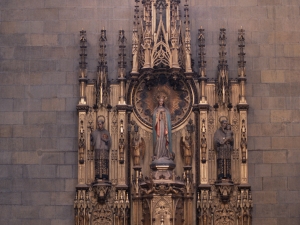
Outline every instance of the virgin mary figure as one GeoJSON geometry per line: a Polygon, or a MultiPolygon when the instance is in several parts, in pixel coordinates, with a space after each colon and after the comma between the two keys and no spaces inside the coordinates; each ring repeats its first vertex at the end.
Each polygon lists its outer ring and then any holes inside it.
{"type": "Polygon", "coordinates": [[[158,106],[154,109],[153,118],[153,131],[154,149],[154,153],[155,157],[153,157],[157,160],[161,158],[169,159],[173,159],[174,155],[172,151],[171,136],[171,121],[170,114],[169,110],[165,107],[164,100],[165,102],[165,97],[161,96],[159,96],[158,101],[158,106]]]}

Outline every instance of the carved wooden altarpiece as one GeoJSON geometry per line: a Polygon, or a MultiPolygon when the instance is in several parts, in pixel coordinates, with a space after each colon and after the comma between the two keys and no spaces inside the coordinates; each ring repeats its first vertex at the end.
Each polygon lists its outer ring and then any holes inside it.
{"type": "Polygon", "coordinates": [[[135,0],[136,4],[134,11],[134,25],[132,35],[132,64],[130,74],[126,74],[126,63],[125,56],[126,40],[124,30],[119,31],[119,51],[115,54],[119,56],[118,83],[110,83],[106,57],[106,30],[101,30],[100,39],[98,71],[94,79],[87,79],[87,36],[85,31],[80,31],[80,43],[81,55],[79,76],[80,90],[80,98],[77,106],[78,116],[78,181],[74,203],[75,225],[180,225],[250,225],[252,205],[251,189],[248,183],[247,124],[247,114],[248,106],[245,94],[245,84],[246,80],[244,55],[245,33],[242,28],[238,30],[237,38],[238,58],[238,73],[236,78],[232,78],[235,74],[230,75],[226,57],[226,30],[222,28],[219,35],[219,62],[216,70],[217,78],[208,80],[206,73],[205,48],[205,30],[201,27],[198,31],[198,46],[192,46],[191,41],[188,0],[181,5],[180,0],[135,0]],[[164,106],[169,114],[169,119],[164,118],[170,126],[166,148],[170,152],[169,157],[158,158],[155,153],[154,120],[153,115],[161,98],[164,106]],[[107,175],[96,175],[95,171],[97,160],[91,134],[98,129],[105,129],[110,135],[110,142],[106,137],[102,141],[109,148],[108,164],[100,165],[109,171],[107,175]],[[198,48],[199,60],[199,73],[194,72],[191,48],[198,48]],[[100,117],[104,127],[96,127],[100,117]],[[181,7],[184,11],[182,20],[180,11],[181,7]],[[215,138],[224,134],[220,141],[215,138]]]}

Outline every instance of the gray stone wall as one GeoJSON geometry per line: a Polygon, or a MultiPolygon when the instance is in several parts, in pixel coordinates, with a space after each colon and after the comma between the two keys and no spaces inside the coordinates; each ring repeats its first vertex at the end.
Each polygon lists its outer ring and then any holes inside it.
{"type": "MultiPolygon", "coordinates": [[[[87,31],[88,45],[88,60],[89,78],[95,78],[98,55],[98,40],[100,31],[103,26],[107,29],[108,44],[107,48],[110,78],[114,80],[117,76],[117,41],[119,29],[124,29],[130,46],[134,0],[1,0],[0,5],[0,107],[0,224],[45,225],[73,224],[73,202],[77,173],[77,122],[76,107],[78,96],[79,31],[83,29],[87,31]]],[[[237,77],[237,30],[242,26],[246,30],[247,92],[249,107],[249,182],[252,187],[254,204],[253,217],[253,225],[296,225],[300,224],[300,146],[299,142],[300,126],[300,71],[300,22],[299,0],[190,0],[190,5],[193,51],[193,58],[197,63],[197,30],[202,26],[206,29],[207,51],[207,72],[209,77],[215,77],[218,57],[218,40],[219,30],[222,26],[227,29],[228,44],[227,46],[230,77],[237,77]]],[[[127,48],[127,61],[130,66],[130,49],[127,48]]]]}

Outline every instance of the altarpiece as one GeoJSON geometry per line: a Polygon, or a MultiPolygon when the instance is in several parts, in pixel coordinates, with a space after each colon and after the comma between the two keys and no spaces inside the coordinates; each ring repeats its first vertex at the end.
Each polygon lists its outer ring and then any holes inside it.
{"type": "Polygon", "coordinates": [[[78,116],[78,181],[74,203],[75,225],[177,225],[181,224],[188,225],[196,224],[203,225],[250,225],[252,205],[251,189],[248,184],[247,123],[247,114],[248,106],[245,94],[246,77],[245,68],[245,32],[242,28],[237,31],[238,75],[230,74],[227,62],[226,41],[226,29],[221,27],[219,35],[219,59],[215,79],[208,79],[206,74],[205,43],[205,30],[201,27],[197,34],[198,46],[192,45],[188,1],[181,5],[180,0],[135,0],[136,4],[134,11],[132,38],[132,51],[130,73],[126,73],[126,60],[125,55],[126,39],[124,30],[119,30],[118,71],[118,79],[116,83],[110,83],[106,55],[106,30],[102,29],[99,38],[99,55],[97,73],[94,79],[87,79],[87,35],[85,31],[80,31],[80,45],[79,80],[80,98],[77,106],[78,116]],[[197,48],[199,73],[193,70],[194,64],[191,52],[191,48],[197,48]]]}

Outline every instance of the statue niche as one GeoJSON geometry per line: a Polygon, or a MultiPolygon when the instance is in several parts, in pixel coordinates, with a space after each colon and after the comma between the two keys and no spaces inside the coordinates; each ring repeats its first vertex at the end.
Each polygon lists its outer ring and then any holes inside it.
{"type": "Polygon", "coordinates": [[[94,148],[95,154],[95,180],[109,180],[109,152],[111,145],[111,138],[109,133],[104,127],[105,120],[104,116],[99,116],[97,120],[97,124],[98,128],[94,131],[91,134],[91,143],[94,148]]]}
{"type": "Polygon", "coordinates": [[[233,132],[231,131],[231,127],[228,123],[228,119],[223,116],[219,118],[219,122],[221,123],[221,127],[214,133],[214,144],[217,155],[217,177],[220,182],[224,180],[228,181],[231,180],[231,155],[233,148],[233,132]]]}

